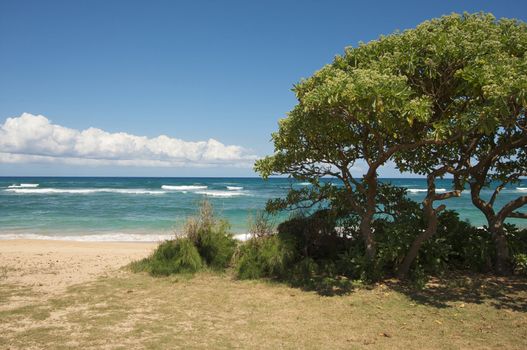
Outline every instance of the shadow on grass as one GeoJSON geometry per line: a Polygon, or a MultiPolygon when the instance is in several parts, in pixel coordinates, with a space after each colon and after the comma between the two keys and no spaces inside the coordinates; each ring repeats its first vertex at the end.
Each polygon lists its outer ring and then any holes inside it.
{"type": "Polygon", "coordinates": [[[298,288],[304,291],[316,292],[318,294],[322,296],[340,296],[349,294],[355,290],[358,286],[357,282],[354,281],[342,276],[333,277],[331,276],[313,276],[306,279],[284,281],[294,288],[298,288]]]}
{"type": "Polygon", "coordinates": [[[385,284],[392,289],[406,295],[417,303],[438,308],[447,308],[452,307],[451,302],[458,302],[480,304],[486,303],[498,309],[510,310],[522,312],[527,312],[527,278],[515,276],[503,277],[499,277],[488,275],[461,275],[457,274],[433,279],[422,289],[417,289],[409,284],[405,284],[395,280],[385,281],[385,284]]]}

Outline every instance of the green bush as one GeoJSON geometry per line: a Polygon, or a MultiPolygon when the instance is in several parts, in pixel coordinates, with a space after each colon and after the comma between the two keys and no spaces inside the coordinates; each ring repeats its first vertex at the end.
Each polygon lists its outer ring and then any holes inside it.
{"type": "Polygon", "coordinates": [[[440,222],[438,230],[437,237],[444,240],[445,244],[449,244],[448,261],[448,268],[464,269],[481,272],[485,272],[491,269],[495,251],[491,236],[487,230],[474,227],[467,222],[459,219],[459,213],[452,211],[445,211],[440,216],[440,222]]]}
{"type": "MultiPolygon", "coordinates": [[[[475,271],[488,271],[491,267],[494,254],[494,249],[490,234],[486,230],[474,227],[467,222],[460,219],[458,212],[447,210],[439,214],[437,231],[435,235],[423,243],[418,255],[411,267],[410,277],[415,276],[414,280],[423,280],[425,276],[432,274],[440,274],[448,269],[465,269],[475,271]]],[[[426,222],[417,202],[412,205],[407,203],[405,210],[399,211],[398,215],[391,221],[383,218],[375,220],[374,224],[377,244],[377,264],[384,275],[391,275],[402,261],[407,253],[414,239],[422,230],[426,229],[426,222]]]]}
{"type": "Polygon", "coordinates": [[[373,267],[364,253],[364,250],[362,242],[357,242],[357,244],[353,246],[347,251],[340,254],[337,262],[338,272],[339,274],[355,280],[370,281],[379,279],[383,274],[381,264],[376,263],[373,267]]]}
{"type": "Polygon", "coordinates": [[[319,273],[319,267],[315,260],[311,258],[303,258],[291,267],[291,273],[289,279],[293,286],[305,287],[314,288],[315,284],[316,277],[319,273]]]}
{"type": "Polygon", "coordinates": [[[297,256],[293,241],[281,238],[277,235],[273,235],[257,238],[253,238],[242,244],[239,249],[235,265],[237,277],[241,279],[255,279],[264,277],[277,278],[281,278],[288,274],[297,256]]]}
{"type": "Polygon", "coordinates": [[[221,220],[217,220],[214,215],[213,206],[206,200],[201,202],[196,215],[189,217],[185,223],[184,234],[195,246],[206,264],[210,267],[216,270],[220,270],[225,268],[229,265],[237,243],[229,232],[229,225],[227,221],[221,220]]]}
{"type": "Polygon", "coordinates": [[[337,233],[336,228],[339,224],[335,212],[326,209],[322,209],[313,213],[308,216],[296,216],[278,225],[277,230],[279,235],[286,237],[292,237],[296,245],[296,250],[300,252],[305,257],[310,257],[316,260],[321,259],[336,259],[339,253],[345,250],[350,241],[337,233]]]}
{"type": "Polygon", "coordinates": [[[519,253],[514,255],[512,260],[513,264],[514,273],[520,275],[527,276],[527,254],[521,253],[519,253]]]}
{"type": "Polygon", "coordinates": [[[510,224],[505,224],[504,227],[506,231],[506,235],[509,245],[511,255],[520,254],[527,254],[527,228],[521,229],[514,225],[510,224]]]}
{"type": "Polygon", "coordinates": [[[229,225],[225,222],[219,222],[207,228],[203,228],[198,231],[195,244],[201,256],[208,266],[214,269],[224,269],[229,265],[236,247],[236,241],[228,231],[229,225]]]}
{"type": "Polygon", "coordinates": [[[178,238],[178,239],[166,241],[159,245],[151,256],[142,260],[135,262],[130,266],[134,272],[145,271],[155,276],[164,276],[179,273],[195,273],[203,267],[202,260],[194,244],[188,238],[178,238]]]}

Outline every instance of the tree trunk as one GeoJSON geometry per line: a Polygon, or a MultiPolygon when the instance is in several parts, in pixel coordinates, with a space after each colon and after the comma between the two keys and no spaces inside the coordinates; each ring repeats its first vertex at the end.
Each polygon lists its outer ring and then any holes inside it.
{"type": "Polygon", "coordinates": [[[503,222],[499,221],[495,221],[492,225],[489,225],[489,230],[491,234],[494,241],[496,254],[495,261],[495,273],[499,275],[509,275],[511,271],[509,252],[508,244],[504,229],[503,228],[503,222]]]}
{"type": "Polygon", "coordinates": [[[494,269],[496,274],[501,275],[505,275],[510,274],[511,268],[509,258],[509,251],[504,229],[503,226],[504,216],[498,215],[495,212],[493,208],[492,203],[488,203],[482,200],[480,196],[480,191],[485,177],[475,177],[475,181],[471,184],[471,195],[473,204],[482,211],[486,218],[488,223],[488,229],[494,241],[496,255],[494,269]]]}
{"type": "Polygon", "coordinates": [[[427,228],[417,236],[412,243],[409,250],[398,269],[397,274],[397,278],[404,279],[407,277],[411,265],[416,258],[423,243],[433,236],[437,232],[438,220],[437,213],[444,209],[444,205],[434,210],[433,206],[435,193],[435,186],[432,185],[431,191],[423,202],[423,208],[424,216],[427,221],[427,228]]]}
{"type": "Polygon", "coordinates": [[[368,262],[373,263],[375,259],[376,254],[376,250],[375,241],[373,237],[373,234],[371,226],[371,221],[362,219],[360,226],[361,235],[364,241],[365,247],[365,252],[368,262]]]}
{"type": "Polygon", "coordinates": [[[416,258],[423,243],[426,241],[436,233],[437,229],[438,220],[436,215],[433,215],[429,220],[426,230],[419,234],[413,242],[409,250],[399,268],[397,272],[397,278],[401,279],[405,279],[407,276],[411,265],[416,258]]]}
{"type": "Polygon", "coordinates": [[[367,186],[366,195],[366,203],[364,211],[361,217],[360,228],[360,232],[365,244],[365,253],[369,263],[373,264],[376,256],[376,247],[373,233],[372,228],[372,222],[375,214],[376,208],[377,182],[376,174],[370,176],[366,176],[364,180],[365,180],[367,186]]]}

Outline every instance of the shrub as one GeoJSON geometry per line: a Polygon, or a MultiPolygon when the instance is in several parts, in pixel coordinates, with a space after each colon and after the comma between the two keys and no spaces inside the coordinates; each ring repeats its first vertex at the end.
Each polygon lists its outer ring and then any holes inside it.
{"type": "Polygon", "coordinates": [[[188,238],[178,238],[178,239],[166,241],[159,245],[151,256],[142,260],[135,262],[130,266],[134,272],[145,271],[155,276],[168,275],[178,273],[194,273],[201,269],[203,265],[201,258],[194,244],[188,238]]]}
{"type": "Polygon", "coordinates": [[[249,217],[249,233],[254,237],[259,237],[272,235],[274,232],[274,225],[272,221],[269,213],[265,211],[259,210],[254,215],[249,217]]]}
{"type": "Polygon", "coordinates": [[[315,278],[318,274],[319,270],[318,264],[311,258],[303,258],[292,267],[291,274],[289,279],[293,286],[315,288],[315,278]]]}
{"type": "Polygon", "coordinates": [[[520,275],[527,276],[527,254],[522,253],[518,253],[513,256],[513,269],[514,273],[520,275]]]}
{"type": "Polygon", "coordinates": [[[253,279],[265,277],[280,278],[287,275],[297,256],[293,241],[281,238],[277,235],[256,238],[252,238],[240,246],[236,261],[236,273],[238,278],[243,279],[253,279]]]}
{"type": "Polygon", "coordinates": [[[527,228],[521,229],[514,225],[510,224],[505,224],[504,226],[506,231],[507,241],[508,239],[511,255],[520,254],[527,254],[527,228]]]}
{"type": "Polygon", "coordinates": [[[214,214],[213,208],[209,201],[201,201],[198,211],[196,215],[188,218],[185,224],[184,231],[185,236],[195,245],[200,255],[208,266],[216,270],[223,269],[229,265],[237,243],[229,232],[229,225],[227,221],[221,220],[217,220],[214,214]]]}
{"type": "Polygon", "coordinates": [[[322,209],[313,213],[309,216],[296,216],[278,225],[277,230],[279,236],[292,238],[296,245],[296,250],[304,257],[309,257],[316,260],[323,259],[336,259],[339,253],[345,251],[350,244],[350,240],[343,235],[337,232],[338,222],[335,212],[326,209],[322,209]]]}
{"type": "Polygon", "coordinates": [[[379,270],[379,264],[372,266],[365,255],[362,242],[359,242],[347,251],[340,254],[337,263],[339,274],[350,277],[350,278],[363,281],[376,280],[382,274],[379,270]]]}
{"type": "Polygon", "coordinates": [[[222,221],[207,228],[203,228],[198,231],[195,244],[201,256],[208,266],[217,269],[222,269],[228,266],[231,260],[236,247],[236,242],[232,236],[228,231],[229,226],[227,222],[222,221]]]}
{"type": "Polygon", "coordinates": [[[439,224],[437,236],[449,245],[448,260],[448,264],[449,268],[465,269],[482,272],[487,271],[491,269],[495,251],[490,233],[484,229],[474,227],[467,222],[459,219],[459,214],[454,211],[444,211],[439,218],[439,224]]]}
{"type": "Polygon", "coordinates": [[[204,200],[199,203],[199,206],[196,215],[187,218],[184,227],[184,235],[194,242],[197,242],[199,233],[203,231],[209,231],[215,226],[216,222],[212,205],[208,200],[204,200]]]}
{"type": "MultiPolygon", "coordinates": [[[[415,280],[424,280],[428,274],[440,274],[448,269],[467,269],[475,271],[487,271],[491,267],[494,254],[493,244],[490,235],[486,230],[474,227],[467,222],[460,219],[458,212],[446,210],[440,213],[438,221],[437,233],[423,244],[411,268],[410,275],[415,280]]],[[[377,256],[378,264],[385,275],[393,272],[400,264],[417,234],[426,228],[426,223],[419,206],[416,204],[407,206],[405,211],[400,211],[394,220],[378,219],[374,223],[378,247],[377,256]]]]}

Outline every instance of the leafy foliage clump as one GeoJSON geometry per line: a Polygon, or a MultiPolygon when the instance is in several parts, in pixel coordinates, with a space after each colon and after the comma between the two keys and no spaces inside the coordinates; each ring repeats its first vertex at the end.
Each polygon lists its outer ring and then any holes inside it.
{"type": "Polygon", "coordinates": [[[197,216],[188,218],[185,227],[183,234],[178,235],[175,240],[171,240],[161,243],[150,257],[131,264],[133,272],[146,271],[153,275],[167,275],[181,273],[194,273],[206,266],[216,270],[222,270],[229,266],[237,243],[229,232],[229,225],[226,221],[218,220],[214,217],[212,205],[205,201],[200,204],[197,216]]]}
{"type": "Polygon", "coordinates": [[[527,276],[527,254],[523,253],[518,253],[513,256],[513,260],[514,272],[519,275],[527,276]]]}
{"type": "Polygon", "coordinates": [[[205,263],[210,267],[217,270],[226,268],[230,262],[236,246],[236,242],[229,232],[229,225],[227,221],[223,220],[219,220],[215,217],[212,205],[207,201],[201,202],[197,216],[188,218],[185,227],[185,234],[194,244],[199,252],[205,263]]]}
{"type": "MultiPolygon", "coordinates": [[[[385,196],[378,201],[383,203],[384,215],[377,215],[373,221],[378,249],[373,264],[366,256],[362,239],[353,216],[348,213],[331,209],[322,209],[305,216],[297,215],[279,225],[277,234],[263,239],[253,239],[241,246],[236,266],[239,278],[278,278],[299,285],[321,288],[325,285],[340,285],[342,281],[359,281],[367,282],[394,276],[416,236],[426,228],[427,223],[419,204],[409,199],[404,192],[396,188],[390,192],[387,187],[382,190],[385,196]],[[272,269],[268,257],[284,262],[279,269],[272,269]],[[278,259],[282,253],[281,249],[285,244],[288,248],[290,259],[278,259]]],[[[439,275],[451,270],[466,270],[484,272],[491,271],[495,259],[492,236],[485,228],[476,228],[469,223],[460,219],[457,212],[446,210],[439,213],[437,233],[423,244],[416,259],[412,264],[408,276],[416,286],[423,286],[429,275],[439,275]]],[[[508,226],[508,235],[511,245],[519,253],[525,252],[527,236],[513,226],[508,226]]],[[[521,255],[518,255],[518,266],[521,266],[521,255]]]]}
{"type": "Polygon", "coordinates": [[[196,236],[195,244],[201,256],[208,266],[217,270],[227,268],[230,262],[236,247],[236,242],[232,236],[228,231],[229,226],[227,222],[222,221],[206,229],[201,229],[196,236]]]}
{"type": "Polygon", "coordinates": [[[132,263],[131,267],[134,272],[147,272],[154,276],[166,276],[171,274],[186,273],[194,273],[198,271],[203,267],[203,263],[199,253],[194,244],[187,238],[177,238],[179,239],[165,241],[159,245],[151,256],[142,260],[132,263]]]}
{"type": "Polygon", "coordinates": [[[255,279],[267,277],[270,278],[282,278],[288,275],[291,267],[297,256],[295,249],[294,241],[282,239],[277,235],[270,235],[272,236],[256,237],[251,239],[244,243],[239,249],[236,261],[236,274],[239,279],[255,279]]]}

